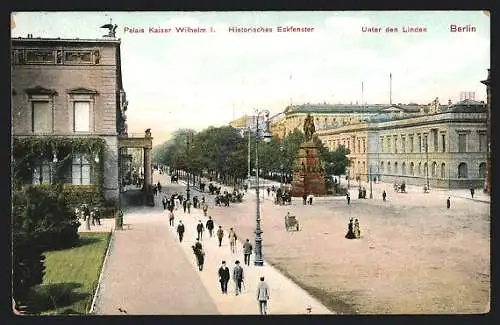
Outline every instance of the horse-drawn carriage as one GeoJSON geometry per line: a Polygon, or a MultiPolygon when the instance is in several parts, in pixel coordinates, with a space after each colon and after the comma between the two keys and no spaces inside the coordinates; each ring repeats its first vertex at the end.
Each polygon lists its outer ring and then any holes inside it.
{"type": "Polygon", "coordinates": [[[286,231],[299,231],[299,223],[295,216],[292,216],[288,214],[285,217],[285,225],[286,231]]]}
{"type": "Polygon", "coordinates": [[[394,190],[395,192],[406,193],[406,187],[404,182],[401,184],[394,183],[394,190]]]}

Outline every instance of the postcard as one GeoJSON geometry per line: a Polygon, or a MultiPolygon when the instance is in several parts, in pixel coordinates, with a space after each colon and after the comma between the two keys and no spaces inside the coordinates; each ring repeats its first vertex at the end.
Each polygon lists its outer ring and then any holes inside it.
{"type": "Polygon", "coordinates": [[[488,314],[491,294],[490,254],[491,132],[490,21],[489,11],[243,11],[239,12],[16,12],[11,15],[11,69],[13,249],[12,311],[18,315],[293,315],[488,314]]]}

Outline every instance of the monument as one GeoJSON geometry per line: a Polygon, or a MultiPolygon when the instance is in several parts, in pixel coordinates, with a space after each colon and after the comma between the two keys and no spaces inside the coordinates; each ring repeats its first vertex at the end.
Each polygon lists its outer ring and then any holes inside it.
{"type": "Polygon", "coordinates": [[[305,135],[305,142],[300,145],[298,156],[294,162],[293,170],[292,191],[292,196],[297,197],[302,197],[304,193],[307,195],[311,194],[321,196],[326,194],[326,190],[324,176],[324,168],[318,152],[318,145],[313,140],[313,135],[315,132],[315,127],[313,118],[309,113],[304,122],[303,130],[305,135]]]}

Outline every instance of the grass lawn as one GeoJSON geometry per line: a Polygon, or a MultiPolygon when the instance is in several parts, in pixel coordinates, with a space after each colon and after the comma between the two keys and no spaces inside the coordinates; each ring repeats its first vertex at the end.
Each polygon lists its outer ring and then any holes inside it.
{"type": "Polygon", "coordinates": [[[106,251],[110,237],[110,233],[81,233],[78,244],[74,248],[56,251],[51,251],[44,253],[46,257],[45,262],[45,272],[43,283],[35,288],[29,298],[27,303],[30,313],[47,315],[68,314],[84,314],[88,313],[97,284],[106,251]]]}

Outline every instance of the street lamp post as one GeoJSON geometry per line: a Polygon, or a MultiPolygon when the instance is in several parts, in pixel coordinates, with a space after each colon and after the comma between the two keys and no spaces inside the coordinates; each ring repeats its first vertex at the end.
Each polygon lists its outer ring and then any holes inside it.
{"type": "Polygon", "coordinates": [[[428,148],[428,141],[427,136],[425,136],[426,144],[425,143],[426,159],[426,184],[428,190],[430,188],[429,183],[429,165],[428,148]]]}
{"type": "Polygon", "coordinates": [[[266,129],[263,137],[265,142],[270,142],[270,136],[267,127],[267,120],[270,114],[268,110],[264,110],[257,113],[256,130],[256,157],[255,161],[256,177],[256,217],[255,240],[255,249],[254,266],[263,266],[262,245],[262,232],[260,224],[261,219],[260,214],[260,204],[259,171],[258,148],[259,140],[259,118],[262,113],[264,113],[266,118],[266,129]]]}
{"type": "Polygon", "coordinates": [[[373,199],[372,186],[372,168],[370,165],[369,169],[370,185],[370,199],[373,199]]]}
{"type": "MultiPolygon", "coordinates": [[[[247,174],[247,181],[250,182],[251,172],[251,129],[249,123],[248,125],[248,150],[247,163],[248,167],[247,174]]],[[[247,185],[250,186],[250,184],[247,185]]],[[[248,121],[247,122],[248,124],[248,121]]]]}
{"type": "MultiPolygon", "coordinates": [[[[187,166],[187,185],[186,194],[186,198],[189,202],[190,198],[190,179],[189,166],[187,166]]],[[[190,147],[190,134],[188,134],[187,137],[187,157],[189,157],[190,147]]]]}

